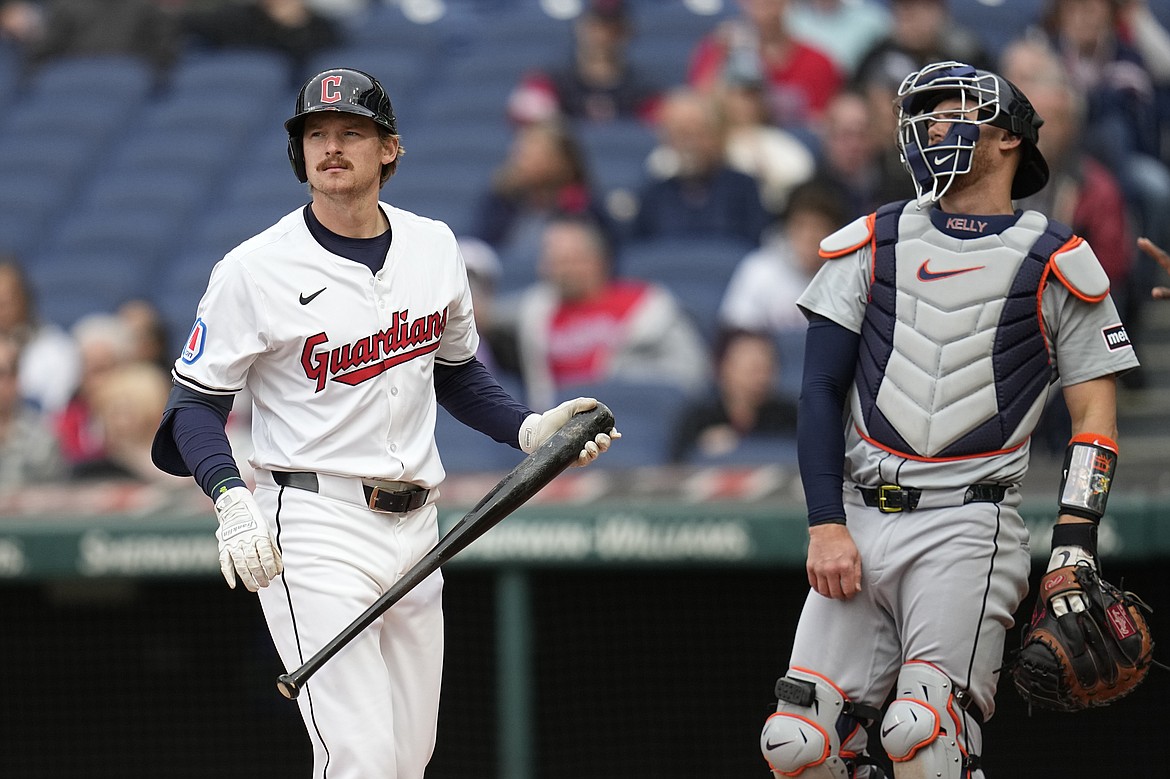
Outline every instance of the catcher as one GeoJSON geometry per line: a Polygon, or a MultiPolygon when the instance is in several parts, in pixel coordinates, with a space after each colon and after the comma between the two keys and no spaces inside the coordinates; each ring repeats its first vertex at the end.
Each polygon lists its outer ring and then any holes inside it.
{"type": "Polygon", "coordinates": [[[869,735],[876,730],[898,778],[983,779],[983,724],[994,715],[1007,631],[1027,591],[1031,561],[1028,532],[1019,510],[1031,435],[1050,396],[1059,389],[1070,413],[1071,432],[1042,610],[1014,669],[1017,685],[1052,702],[1064,698],[1063,661],[1100,704],[1139,681],[1148,664],[1148,634],[1139,602],[1106,586],[1097,575],[1096,534],[1117,463],[1115,376],[1139,365],[1109,292],[1108,279],[1090,246],[1067,226],[1013,204],[1046,186],[1050,172],[1037,144],[1042,121],[1023,92],[999,75],[956,62],[938,62],[908,76],[899,89],[898,148],[918,194],[917,201],[890,203],[822,240],[824,264],[797,302],[809,319],[798,421],[798,457],[810,522],[806,569],[810,587],[796,631],[786,674],[776,686],[777,705],[761,731],[760,747],[775,778],[874,779],[886,775],[871,757],[869,735]]]}

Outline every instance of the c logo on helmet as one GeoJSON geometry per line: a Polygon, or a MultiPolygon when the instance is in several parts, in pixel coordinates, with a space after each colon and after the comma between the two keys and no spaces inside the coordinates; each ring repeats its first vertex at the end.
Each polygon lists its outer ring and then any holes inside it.
{"type": "Polygon", "coordinates": [[[321,81],[321,102],[325,104],[330,104],[338,102],[342,99],[342,94],[340,90],[342,79],[340,75],[325,76],[321,81]]]}

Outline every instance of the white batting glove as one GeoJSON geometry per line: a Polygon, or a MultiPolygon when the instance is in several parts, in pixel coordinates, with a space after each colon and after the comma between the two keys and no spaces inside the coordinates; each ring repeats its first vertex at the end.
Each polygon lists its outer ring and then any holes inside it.
{"type": "MultiPolygon", "coordinates": [[[[557,431],[566,424],[573,415],[593,409],[598,405],[595,398],[580,397],[562,403],[554,408],[541,414],[531,414],[522,423],[519,433],[520,449],[528,455],[534,451],[557,431]]],[[[607,433],[598,433],[593,440],[586,442],[573,466],[585,466],[597,459],[600,454],[607,451],[613,440],[622,437],[615,427],[607,433]]]]}
{"type": "MultiPolygon", "coordinates": [[[[1082,547],[1073,545],[1057,546],[1052,551],[1047,571],[1048,572],[1064,567],[1086,564],[1096,571],[1096,563],[1093,556],[1082,547]]],[[[1085,611],[1087,606],[1082,594],[1078,592],[1071,592],[1064,595],[1054,597],[1051,602],[1053,612],[1058,617],[1071,612],[1075,613],[1085,611]]]]}
{"type": "Polygon", "coordinates": [[[240,486],[227,490],[215,502],[215,510],[220,526],[216,533],[219,544],[219,554],[221,571],[230,588],[235,588],[237,574],[248,590],[254,592],[270,583],[283,569],[281,555],[269,533],[253,494],[245,487],[240,486]]]}

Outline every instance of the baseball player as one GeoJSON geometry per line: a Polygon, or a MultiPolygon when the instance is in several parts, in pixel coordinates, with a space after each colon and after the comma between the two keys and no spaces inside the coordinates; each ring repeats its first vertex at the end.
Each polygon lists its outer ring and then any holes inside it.
{"type": "MultiPolygon", "coordinates": [[[[444,471],[434,440],[436,400],[461,421],[501,442],[530,453],[576,413],[596,406],[594,399],[577,398],[539,415],[510,398],[474,356],[479,343],[464,262],[448,226],[379,202],[379,190],[394,172],[402,152],[390,99],[376,78],[344,67],[320,72],[303,85],[287,127],[291,167],[311,193],[311,202],[229,252],[214,268],[185,348],[173,367],[174,388],[155,440],[152,458],[162,471],[193,476],[215,503],[222,574],[232,588],[238,579],[258,594],[274,642],[287,669],[297,668],[371,604],[438,541],[435,500],[444,471]],[[251,397],[255,494],[244,485],[223,429],[236,392],[247,389],[251,397]]],[[[314,778],[420,779],[435,743],[444,637],[441,604],[442,575],[437,572],[398,603],[318,673],[297,700],[314,749],[314,778]]],[[[608,448],[616,430],[585,444],[577,464],[587,464],[608,448]]]]}
{"type": "MultiPolygon", "coordinates": [[[[1048,570],[1067,564],[1096,565],[1096,533],[1117,458],[1115,376],[1138,365],[1093,250],[1067,228],[1033,211],[1015,211],[1012,201],[1040,190],[1048,180],[1048,167],[1036,146],[1041,119],[1018,88],[995,74],[956,62],[938,62],[908,76],[899,89],[898,147],[918,193],[917,200],[889,204],[827,237],[820,246],[826,261],[798,302],[809,320],[797,448],[810,525],[806,568],[811,588],[796,630],[788,672],[777,684],[778,709],[765,722],[760,745],[774,775],[814,779],[885,776],[868,756],[866,726],[875,723],[897,778],[981,779],[982,725],[992,714],[1006,631],[1028,588],[1029,538],[1018,510],[1031,433],[1058,381],[1073,421],[1048,570]]],[[[1085,606],[1070,596],[1059,607],[1075,611],[1085,606]]]]}

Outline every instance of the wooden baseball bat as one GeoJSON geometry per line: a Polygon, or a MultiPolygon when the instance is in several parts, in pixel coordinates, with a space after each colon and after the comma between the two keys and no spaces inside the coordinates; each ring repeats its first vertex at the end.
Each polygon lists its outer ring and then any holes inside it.
{"type": "Polygon", "coordinates": [[[609,431],[614,425],[613,413],[603,404],[599,403],[594,409],[574,415],[565,425],[521,462],[495,486],[422,558],[364,612],[295,671],[278,676],[277,688],[286,698],[295,699],[308,679],[334,655],[380,616],[452,557],[494,526],[533,496],[576,460],[582,448],[599,433],[609,431]]]}

